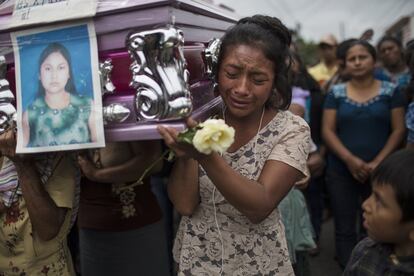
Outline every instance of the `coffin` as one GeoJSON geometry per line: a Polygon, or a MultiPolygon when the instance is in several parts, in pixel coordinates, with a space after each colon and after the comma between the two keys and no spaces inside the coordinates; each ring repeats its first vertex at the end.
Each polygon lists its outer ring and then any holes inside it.
{"type": "MultiPolygon", "coordinates": [[[[93,18],[95,29],[97,36],[98,55],[100,63],[111,58],[112,64],[111,81],[116,88],[114,94],[107,94],[103,96],[103,108],[108,108],[116,104],[126,107],[132,113],[123,121],[108,121],[104,126],[105,137],[107,141],[124,141],[154,139],[160,138],[155,126],[160,123],[180,129],[184,129],[184,120],[176,116],[171,118],[141,118],[137,115],[140,111],[136,103],[137,90],[130,86],[133,76],[130,69],[132,61],[131,56],[127,49],[126,38],[133,32],[151,32],[159,28],[167,28],[172,26],[181,31],[184,37],[184,55],[189,73],[188,83],[192,104],[192,116],[198,120],[202,120],[212,115],[220,106],[222,100],[213,93],[213,84],[208,75],[207,65],[203,53],[211,39],[221,37],[226,29],[232,25],[236,19],[235,15],[203,1],[177,0],[126,0],[122,1],[98,1],[97,13],[93,18]]],[[[15,91],[14,55],[11,45],[11,32],[22,30],[34,26],[12,28],[7,27],[11,17],[8,5],[0,11],[0,55],[5,56],[7,67],[6,78],[10,84],[10,90],[15,91]]]]}

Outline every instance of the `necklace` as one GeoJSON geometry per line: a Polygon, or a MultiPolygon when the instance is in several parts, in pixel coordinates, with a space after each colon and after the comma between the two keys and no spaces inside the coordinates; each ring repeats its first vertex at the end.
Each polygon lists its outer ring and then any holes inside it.
{"type": "MultiPolygon", "coordinates": [[[[215,197],[216,186],[213,187],[212,196],[212,202],[214,213],[214,218],[215,224],[217,228],[218,233],[221,244],[221,250],[222,254],[221,259],[221,265],[219,275],[223,275],[224,261],[224,243],[220,228],[218,223],[217,216],[217,210],[216,206],[215,197]]],[[[263,120],[265,111],[265,107],[263,107],[258,129],[256,134],[254,138],[255,138],[255,142],[253,146],[254,159],[256,160],[256,146],[260,130],[261,130],[263,120]]],[[[225,121],[225,115],[226,107],[224,106],[222,113],[224,121],[225,121]]]]}
{"type": "MultiPolygon", "coordinates": [[[[258,135],[261,129],[263,121],[265,111],[265,107],[263,107],[260,120],[258,129],[255,136],[254,135],[255,141],[253,149],[254,153],[255,155],[256,153],[256,146],[258,138],[258,135]]],[[[222,112],[223,118],[223,120],[226,121],[225,115],[226,109],[225,105],[222,112]]]]}

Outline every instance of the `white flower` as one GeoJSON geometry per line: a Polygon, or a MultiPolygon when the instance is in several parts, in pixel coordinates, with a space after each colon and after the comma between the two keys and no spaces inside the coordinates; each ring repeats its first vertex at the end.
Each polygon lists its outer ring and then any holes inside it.
{"type": "Polygon", "coordinates": [[[204,122],[200,124],[201,129],[197,130],[194,136],[193,140],[193,144],[196,149],[200,152],[205,154],[209,154],[213,151],[221,153],[225,152],[231,145],[234,141],[235,130],[227,125],[222,119],[209,119],[204,122]]]}

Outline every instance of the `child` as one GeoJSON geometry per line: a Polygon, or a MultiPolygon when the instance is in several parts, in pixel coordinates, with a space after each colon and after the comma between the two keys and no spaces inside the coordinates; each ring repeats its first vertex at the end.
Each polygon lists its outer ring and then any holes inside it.
{"type": "Polygon", "coordinates": [[[414,166],[414,151],[411,149],[403,149],[391,155],[382,162],[374,171],[371,178],[372,182],[372,193],[368,199],[363,203],[364,216],[364,225],[369,236],[363,240],[354,248],[349,262],[344,272],[344,276],[357,275],[371,275],[375,276],[386,275],[390,276],[395,275],[414,275],[414,166]]]}

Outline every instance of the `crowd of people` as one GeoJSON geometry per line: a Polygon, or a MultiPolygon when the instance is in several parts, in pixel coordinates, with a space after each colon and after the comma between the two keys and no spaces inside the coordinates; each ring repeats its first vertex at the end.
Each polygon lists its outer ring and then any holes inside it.
{"type": "MultiPolygon", "coordinates": [[[[1,166],[0,177],[0,275],[173,275],[310,275],[309,256],[318,253],[324,209],[331,208],[334,220],[336,259],[345,275],[414,275],[414,149],[414,77],[414,41],[404,46],[394,37],[382,37],[376,48],[362,38],[349,39],[339,43],[332,34],[323,37],[318,46],[321,62],[307,69],[293,43],[291,33],[278,18],[260,15],[241,19],[225,33],[221,40],[216,76],[218,92],[223,102],[223,108],[217,115],[235,130],[234,142],[226,152],[205,154],[199,152],[190,144],[182,142],[176,129],[159,125],[158,130],[163,140],[110,143],[104,148],[79,153],[63,152],[22,156],[15,153],[16,133],[11,129],[0,135],[1,166]],[[169,200],[181,218],[171,247],[163,220],[160,205],[150,188],[160,171],[167,181],[166,187],[169,200]],[[176,158],[171,166],[157,162],[165,146],[174,151],[176,158]],[[71,229],[75,237],[68,245],[67,238],[71,229]],[[141,182],[136,181],[145,173],[147,177],[141,182]]],[[[192,127],[197,123],[188,117],[187,126],[192,127]]],[[[164,220],[171,214],[164,211],[164,220]]]]}

